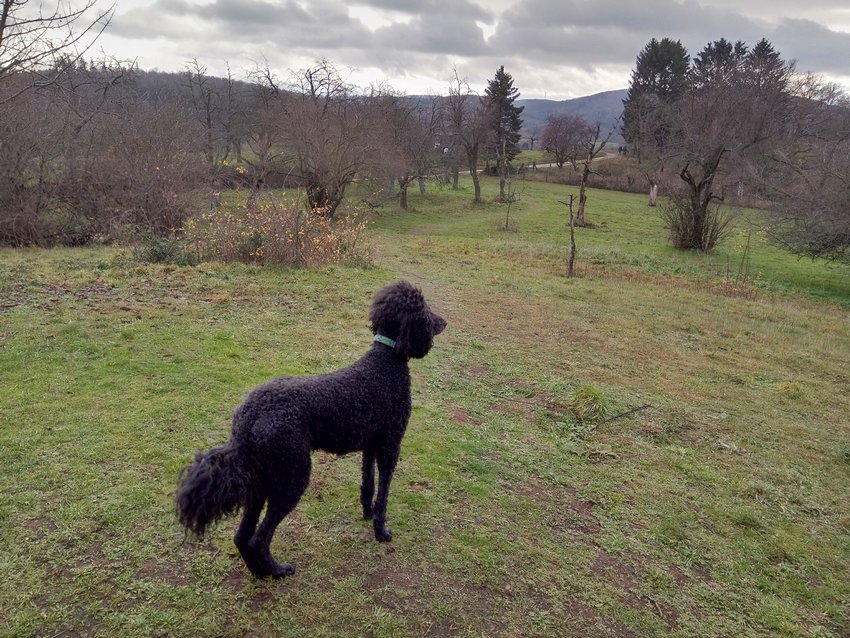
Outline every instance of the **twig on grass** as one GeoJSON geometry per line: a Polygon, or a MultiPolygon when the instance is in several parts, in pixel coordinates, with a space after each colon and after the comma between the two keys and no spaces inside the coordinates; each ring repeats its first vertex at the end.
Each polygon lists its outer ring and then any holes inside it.
{"type": "Polygon", "coordinates": [[[598,427],[612,421],[629,415],[636,412],[644,410],[655,407],[650,404],[644,404],[639,406],[607,418],[597,423],[595,427],[598,427]]]}
{"type": "Polygon", "coordinates": [[[656,600],[650,596],[649,595],[645,595],[644,597],[651,602],[652,602],[660,618],[665,619],[665,616],[660,607],[660,606],[656,600]]]}

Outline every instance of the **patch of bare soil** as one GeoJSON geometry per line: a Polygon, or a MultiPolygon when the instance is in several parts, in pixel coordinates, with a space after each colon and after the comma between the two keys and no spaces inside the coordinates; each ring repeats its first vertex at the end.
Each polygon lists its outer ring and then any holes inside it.
{"type": "Polygon", "coordinates": [[[28,539],[36,541],[41,540],[53,533],[58,529],[56,523],[48,517],[41,516],[21,522],[21,526],[28,531],[28,539]]]}
{"type": "Polygon", "coordinates": [[[599,610],[579,600],[572,599],[565,605],[564,614],[567,618],[565,629],[569,631],[560,635],[581,638],[593,636],[613,636],[617,638],[638,638],[640,635],[631,630],[618,620],[605,615],[599,610]]]}
{"type": "Polygon", "coordinates": [[[623,603],[635,610],[648,610],[658,616],[669,629],[675,629],[678,624],[678,611],[670,605],[640,593],[640,585],[643,579],[645,570],[633,564],[622,557],[600,550],[591,568],[592,572],[603,580],[616,588],[623,603]]]}
{"type": "Polygon", "coordinates": [[[456,581],[447,583],[442,574],[427,574],[406,569],[388,556],[378,569],[366,577],[363,588],[375,603],[396,613],[401,617],[412,619],[409,628],[415,635],[441,637],[457,635],[469,619],[474,619],[480,630],[489,635],[498,633],[496,626],[489,620],[495,617],[498,594],[484,587],[456,581]],[[430,612],[436,602],[444,600],[447,592],[451,592],[450,602],[458,604],[457,613],[450,618],[436,617],[430,612]]]}
{"type": "Polygon", "coordinates": [[[145,561],[135,576],[140,579],[162,582],[172,587],[186,586],[192,584],[193,580],[186,571],[178,569],[172,564],[163,563],[154,558],[145,561]]]}
{"type": "Polygon", "coordinates": [[[466,368],[469,373],[474,377],[479,378],[485,376],[490,373],[490,367],[487,365],[479,366],[471,365],[466,368]]]}
{"type": "Polygon", "coordinates": [[[581,499],[574,488],[564,486],[561,490],[560,499],[560,506],[547,517],[547,524],[558,530],[564,530],[594,535],[602,530],[597,518],[593,515],[593,510],[596,504],[592,501],[581,499]]]}
{"type": "Polygon", "coordinates": [[[474,419],[463,409],[457,406],[449,405],[448,408],[450,416],[454,422],[465,424],[479,424],[480,422],[474,419]]]}

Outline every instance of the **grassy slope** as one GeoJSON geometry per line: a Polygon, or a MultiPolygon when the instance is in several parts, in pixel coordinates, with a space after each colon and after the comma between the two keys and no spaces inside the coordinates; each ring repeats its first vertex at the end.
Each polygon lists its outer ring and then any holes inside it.
{"type": "Polygon", "coordinates": [[[416,213],[382,213],[373,228],[377,269],[332,268],[318,272],[205,264],[195,269],[132,265],[109,250],[0,252],[0,360],[4,390],[0,403],[0,544],[0,631],[14,635],[290,635],[843,636],[849,633],[847,565],[850,561],[850,427],[847,420],[850,337],[848,272],[786,257],[753,236],[749,283],[736,282],[743,234],[714,256],[682,255],[667,248],[656,218],[637,196],[591,191],[588,215],[598,228],[578,231],[580,278],[563,278],[563,189],[543,184],[521,188],[522,200],[511,208],[520,232],[497,231],[504,206],[470,207],[468,191],[411,195],[416,213]],[[176,473],[194,451],[225,440],[233,407],[251,386],[275,374],[326,371],[354,360],[370,340],[365,319],[369,298],[378,286],[399,276],[416,281],[451,323],[429,358],[413,364],[415,407],[388,510],[395,537],[391,546],[372,542],[368,525],[358,520],[358,459],[315,455],[313,483],[293,516],[281,526],[272,548],[300,571],[285,582],[258,582],[247,577],[230,540],[235,521],[227,521],[204,542],[184,545],[171,513],[176,473]],[[566,408],[575,389],[586,382],[602,390],[610,415],[647,403],[654,407],[598,426],[577,423],[566,408]]]}

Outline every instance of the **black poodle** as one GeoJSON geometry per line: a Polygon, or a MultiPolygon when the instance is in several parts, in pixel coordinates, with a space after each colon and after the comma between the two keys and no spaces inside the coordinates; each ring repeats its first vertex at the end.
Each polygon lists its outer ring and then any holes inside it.
{"type": "Polygon", "coordinates": [[[392,539],[385,520],[388,490],[411,411],[411,387],[408,359],[424,357],[432,347],[433,337],[443,331],[447,322],[430,309],[419,289],[402,280],[384,288],[374,297],[369,316],[374,337],[372,348],[354,364],[335,372],[311,377],[278,377],[254,389],[235,412],[230,443],[196,455],[194,462],[181,471],[182,481],[176,499],[179,520],[186,530],[200,536],[216,521],[243,508],[243,517],[233,540],[254,576],[280,578],[294,573],[292,565],[277,563],[270,554],[270,542],[279,523],[295,507],[309,483],[312,450],[320,449],[340,455],[362,450],[361,502],[364,518],[372,518],[375,538],[383,543],[392,539]],[[373,505],[375,462],[379,472],[378,492],[373,505]],[[263,521],[258,525],[264,504],[268,506],[263,521]]]}

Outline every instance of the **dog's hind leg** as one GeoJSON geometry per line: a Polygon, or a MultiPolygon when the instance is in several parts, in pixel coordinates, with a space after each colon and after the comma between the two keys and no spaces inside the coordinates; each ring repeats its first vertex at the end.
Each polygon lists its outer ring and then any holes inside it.
{"type": "Polygon", "coordinates": [[[271,555],[270,548],[271,541],[279,524],[294,508],[309,484],[310,466],[310,455],[308,449],[298,454],[291,453],[277,461],[279,464],[270,479],[267,510],[265,516],[247,546],[249,554],[257,560],[253,566],[246,561],[253,574],[258,577],[270,576],[274,578],[281,578],[293,574],[295,570],[289,563],[278,564],[271,555]]]}
{"type": "Polygon", "coordinates": [[[360,494],[360,499],[364,519],[371,519],[373,516],[373,507],[372,502],[374,494],[375,453],[373,449],[367,447],[363,452],[362,467],[362,480],[360,494]]]}
{"type": "Polygon", "coordinates": [[[386,510],[389,488],[399,455],[399,445],[387,448],[380,448],[377,453],[377,464],[379,475],[378,491],[373,510],[373,528],[376,540],[383,542],[389,542],[392,538],[391,530],[386,525],[386,510]]]}
{"type": "Polygon", "coordinates": [[[250,542],[255,533],[262,509],[266,499],[264,495],[259,494],[252,496],[248,504],[246,505],[240,525],[234,537],[234,542],[238,549],[244,561],[251,571],[256,574],[258,571],[262,571],[257,556],[250,546],[250,542]]]}

